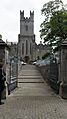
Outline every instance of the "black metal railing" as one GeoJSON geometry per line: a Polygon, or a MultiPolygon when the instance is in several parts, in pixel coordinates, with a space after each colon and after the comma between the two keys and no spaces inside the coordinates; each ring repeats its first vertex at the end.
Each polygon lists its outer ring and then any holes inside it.
{"type": "Polygon", "coordinates": [[[8,85],[8,94],[10,94],[10,92],[14,90],[18,85],[18,61],[17,57],[12,57],[11,59],[10,57],[9,67],[10,65],[9,71],[10,69],[9,73],[10,77],[9,81],[7,85],[8,85]]]}

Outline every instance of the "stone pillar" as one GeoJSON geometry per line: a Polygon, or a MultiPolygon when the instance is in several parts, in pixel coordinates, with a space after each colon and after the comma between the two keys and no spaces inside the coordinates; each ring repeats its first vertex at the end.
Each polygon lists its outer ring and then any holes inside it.
{"type": "Polygon", "coordinates": [[[60,82],[61,80],[60,86],[59,93],[61,97],[67,99],[67,39],[64,41],[63,41],[60,47],[60,79],[61,77],[60,82]]]}

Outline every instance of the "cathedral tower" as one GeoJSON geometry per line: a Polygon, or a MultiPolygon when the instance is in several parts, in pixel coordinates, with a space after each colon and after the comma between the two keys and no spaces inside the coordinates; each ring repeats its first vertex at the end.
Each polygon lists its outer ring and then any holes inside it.
{"type": "Polygon", "coordinates": [[[27,16],[25,19],[24,15],[24,11],[20,11],[20,33],[18,39],[18,54],[20,58],[26,62],[28,62],[32,60],[33,60],[33,49],[35,42],[34,27],[34,10],[32,13],[30,10],[30,17],[28,18],[27,16]]]}

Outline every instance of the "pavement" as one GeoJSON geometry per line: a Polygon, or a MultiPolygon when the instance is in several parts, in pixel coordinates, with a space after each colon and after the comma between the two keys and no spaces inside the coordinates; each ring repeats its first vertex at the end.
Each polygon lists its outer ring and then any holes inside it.
{"type": "Polygon", "coordinates": [[[67,119],[67,100],[61,99],[61,97],[53,92],[53,91],[50,87],[42,77],[40,73],[37,69],[35,65],[24,65],[19,73],[18,80],[18,88],[13,91],[7,98],[4,102],[4,104],[2,105],[0,105],[0,119],[67,119]]]}

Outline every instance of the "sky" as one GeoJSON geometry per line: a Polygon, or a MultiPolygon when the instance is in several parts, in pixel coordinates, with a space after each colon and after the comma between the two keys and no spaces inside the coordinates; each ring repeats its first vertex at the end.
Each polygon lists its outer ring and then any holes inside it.
{"type": "MultiPolygon", "coordinates": [[[[43,4],[47,3],[49,0],[0,0],[0,34],[2,35],[2,39],[5,41],[8,40],[6,41],[13,42],[18,42],[18,35],[20,32],[20,10],[23,11],[24,9],[24,15],[25,17],[29,17],[30,15],[30,10],[33,11],[34,11],[34,34],[36,35],[36,39],[37,45],[40,41],[40,35],[39,31],[40,29],[40,25],[44,19],[44,16],[41,15],[41,10],[43,6],[43,4]]],[[[62,1],[66,4],[67,3],[66,0],[64,0],[62,1]]]]}

